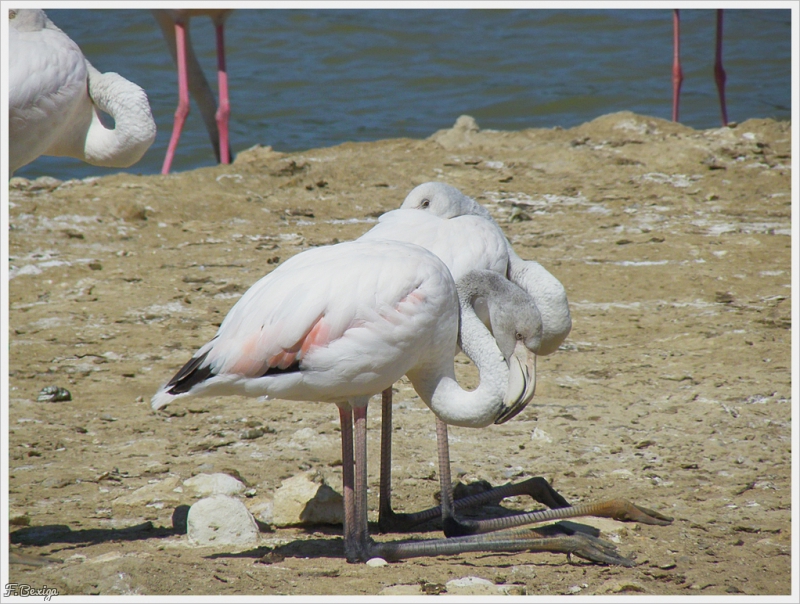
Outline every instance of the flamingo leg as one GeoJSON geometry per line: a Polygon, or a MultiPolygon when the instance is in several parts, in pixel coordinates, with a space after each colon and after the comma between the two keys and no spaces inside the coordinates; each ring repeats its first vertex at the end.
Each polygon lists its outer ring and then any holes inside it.
{"type": "Polygon", "coordinates": [[[345,555],[348,562],[354,562],[358,560],[358,552],[355,546],[356,540],[355,532],[356,522],[356,516],[354,492],[353,435],[353,415],[351,406],[346,403],[338,404],[340,420],[342,445],[343,500],[344,510],[344,522],[343,535],[345,555]]]}
{"type": "Polygon", "coordinates": [[[381,446],[380,469],[379,498],[379,517],[378,524],[380,532],[394,532],[397,514],[393,511],[391,503],[391,460],[392,418],[392,390],[390,386],[382,392],[381,421],[381,446]]]}
{"type": "Polygon", "coordinates": [[[379,491],[379,529],[382,533],[403,532],[411,532],[421,524],[442,517],[445,534],[449,536],[469,534],[482,531],[467,527],[472,526],[471,521],[455,520],[454,510],[460,510],[497,502],[504,498],[519,495],[529,495],[536,501],[551,508],[568,507],[569,503],[541,477],[534,477],[516,484],[509,484],[453,501],[449,459],[449,447],[446,424],[437,419],[437,443],[440,472],[440,480],[445,477],[441,489],[442,494],[449,493],[450,511],[443,511],[442,505],[413,513],[398,513],[393,510],[391,500],[391,467],[392,455],[391,451],[392,429],[392,393],[390,388],[382,392],[381,439],[380,482],[379,491]],[[445,490],[445,485],[450,485],[449,489],[445,490]]]}
{"type": "MultiPolygon", "coordinates": [[[[442,505],[412,514],[399,514],[392,511],[389,495],[384,493],[390,482],[390,438],[382,433],[381,502],[379,525],[382,532],[407,532],[426,521],[441,517],[443,530],[447,538],[491,532],[543,521],[543,512],[528,512],[504,517],[478,520],[458,518],[454,511],[500,501],[506,497],[524,494],[530,495],[537,501],[553,509],[570,510],[581,510],[579,515],[590,515],[661,526],[670,524],[672,519],[657,512],[620,499],[574,507],[570,507],[568,502],[542,478],[535,477],[519,483],[506,485],[453,501],[447,425],[437,418],[436,422],[441,494],[442,505]],[[383,464],[384,458],[389,460],[388,464],[383,464]]],[[[383,420],[391,423],[391,399],[389,394],[388,403],[384,397],[383,420]]]]}
{"type": "MultiPolygon", "coordinates": [[[[381,557],[390,561],[423,556],[448,555],[474,551],[536,551],[572,554],[597,563],[633,566],[633,562],[618,554],[614,545],[584,533],[546,537],[535,529],[523,529],[424,541],[376,543],[369,538],[367,519],[367,463],[366,431],[367,406],[365,400],[359,405],[339,404],[342,435],[343,478],[345,515],[344,537],[347,562],[365,561],[372,557],[381,557]],[[355,426],[355,447],[353,432],[355,426]]],[[[527,514],[526,522],[542,522],[589,515],[606,516],[619,513],[617,507],[605,504],[583,505],[527,514]]],[[[448,496],[449,471],[441,477],[445,501],[448,496]]],[[[642,509],[626,503],[633,514],[642,509]]],[[[440,455],[447,457],[446,447],[440,455]]]]}
{"type": "MultiPolygon", "coordinates": [[[[492,531],[506,527],[494,525],[493,521],[500,521],[506,519],[475,520],[461,519],[455,515],[450,467],[449,448],[447,425],[437,417],[436,421],[441,490],[441,502],[440,506],[443,530],[447,537],[452,537],[492,531]]],[[[460,501],[462,509],[490,501],[498,501],[507,495],[497,496],[502,487],[460,501]]],[[[550,487],[546,480],[540,479],[548,487],[550,491],[543,491],[544,496],[537,499],[540,503],[544,503],[552,508],[570,506],[563,497],[550,487]]],[[[517,526],[510,523],[508,526],[517,526]]]]}
{"type": "Polygon", "coordinates": [[[453,501],[449,459],[449,447],[446,424],[437,419],[437,443],[440,471],[441,493],[448,496],[449,508],[446,512],[441,505],[414,513],[398,513],[393,510],[391,502],[391,483],[392,393],[390,388],[382,392],[381,441],[381,449],[378,526],[381,533],[400,532],[410,532],[423,523],[441,517],[446,536],[462,535],[482,532],[469,521],[456,520],[454,511],[497,502],[504,498],[519,495],[528,495],[538,502],[551,508],[568,507],[569,503],[541,477],[534,477],[519,483],[506,485],[453,501]]]}
{"type": "Polygon", "coordinates": [[[681,87],[683,80],[683,74],[680,61],[680,10],[673,10],[673,43],[674,49],[672,75],[673,91],[672,120],[676,122],[679,120],[679,103],[681,87]]]}
{"type": "Polygon", "coordinates": [[[722,46],[723,24],[723,10],[718,8],[716,16],[716,42],[715,57],[714,74],[720,102],[722,125],[727,127],[728,121],[727,110],[725,96],[726,73],[722,64],[722,46]]]}
{"type": "MultiPolygon", "coordinates": [[[[632,561],[620,555],[614,545],[591,535],[578,532],[574,534],[545,537],[535,529],[517,529],[492,533],[421,541],[368,543],[369,555],[382,557],[387,560],[397,560],[415,557],[445,555],[482,551],[501,552],[528,551],[572,554],[596,563],[612,564],[630,567],[635,565],[632,561]]],[[[563,508],[543,512],[540,521],[559,519],[575,517],[586,515],[584,510],[576,508],[563,508]]]]}
{"type": "Polygon", "coordinates": [[[355,442],[354,452],[355,456],[355,512],[356,516],[355,537],[358,548],[359,559],[369,559],[370,540],[368,531],[367,510],[367,404],[354,406],[355,442]]]}
{"type": "MultiPolygon", "coordinates": [[[[547,530],[527,529],[413,542],[373,542],[366,533],[366,518],[364,518],[364,528],[362,560],[371,557],[381,557],[388,560],[396,560],[425,556],[448,555],[474,551],[495,551],[499,552],[530,551],[574,554],[579,557],[598,563],[634,566],[633,562],[618,554],[614,545],[587,534],[582,533],[545,537],[547,530]]],[[[437,439],[439,443],[440,477],[443,504],[441,508],[445,517],[453,518],[452,488],[450,479],[446,424],[437,420],[437,439]]],[[[548,510],[529,517],[534,522],[586,515],[586,511],[608,512],[601,506],[584,506],[577,508],[562,508],[558,510],[548,510]]],[[[384,488],[389,485],[390,457],[382,458],[381,471],[381,493],[382,511],[388,510],[395,517],[406,516],[392,513],[388,492],[384,496],[384,488]],[[384,459],[389,459],[389,463],[383,464],[384,459]]],[[[387,415],[391,426],[391,392],[384,391],[382,415],[387,415]]],[[[386,451],[391,442],[387,439],[382,439],[382,453],[386,451]]],[[[357,443],[356,466],[356,475],[366,472],[359,469],[358,461],[359,457],[357,443]]],[[[358,444],[359,421],[357,414],[356,425],[356,440],[358,444]]],[[[364,441],[366,436],[366,408],[364,408],[364,441]]],[[[366,464],[366,449],[364,445],[364,467],[366,464]]]]}
{"type": "MultiPolygon", "coordinates": [[[[539,503],[551,508],[569,507],[569,503],[541,477],[532,477],[518,483],[510,483],[481,492],[453,500],[453,511],[459,511],[482,506],[488,504],[496,504],[504,498],[523,495],[529,496],[539,503]]],[[[379,525],[382,532],[412,532],[421,524],[442,517],[442,506],[436,506],[414,513],[397,513],[389,509],[389,516],[392,520],[379,525]]],[[[478,521],[460,519],[459,523],[464,527],[478,521]]],[[[464,529],[451,534],[468,534],[479,531],[464,529]]]]}
{"type": "Polygon", "coordinates": [[[224,35],[224,22],[215,23],[217,48],[218,70],[219,104],[215,116],[219,133],[220,157],[221,164],[230,164],[231,156],[229,141],[229,122],[230,108],[228,88],[228,81],[225,58],[224,35]]]}
{"type": "Polygon", "coordinates": [[[175,28],[177,58],[179,102],[175,114],[173,129],[161,173],[168,174],[173,160],[183,127],[190,110],[188,75],[186,53],[187,53],[186,24],[181,21],[176,21],[175,28]]]}
{"type": "Polygon", "coordinates": [[[436,417],[437,450],[439,466],[440,484],[441,511],[443,528],[446,536],[451,536],[450,534],[454,529],[452,525],[458,525],[459,523],[455,516],[453,504],[453,489],[450,469],[449,446],[447,428],[447,424],[436,417]]]}

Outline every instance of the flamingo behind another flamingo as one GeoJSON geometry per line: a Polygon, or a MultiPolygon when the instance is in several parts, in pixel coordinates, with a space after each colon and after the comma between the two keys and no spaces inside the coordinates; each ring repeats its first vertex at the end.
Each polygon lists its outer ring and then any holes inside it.
{"type": "MultiPolygon", "coordinates": [[[[279,398],[289,401],[329,401],[338,405],[341,425],[345,517],[344,534],[345,554],[350,563],[378,556],[387,559],[481,551],[547,551],[568,552],[598,562],[629,566],[633,563],[619,555],[613,546],[585,534],[540,538],[525,530],[416,542],[373,542],[368,535],[367,518],[366,420],[368,400],[406,374],[419,395],[441,420],[460,426],[483,427],[509,414],[529,397],[525,380],[512,378],[509,373],[522,370],[521,365],[506,362],[494,339],[474,312],[469,298],[478,292],[490,298],[498,292],[487,278],[503,279],[492,271],[471,272],[456,284],[447,266],[436,256],[418,245],[386,240],[360,240],[307,250],[293,257],[252,286],[231,309],[214,337],[151,399],[154,410],[186,396],[238,394],[279,398]],[[480,382],[475,391],[463,391],[454,378],[453,353],[459,333],[463,349],[479,368],[480,382]],[[523,384],[521,393],[509,388],[509,384],[523,384]]],[[[599,504],[539,512],[536,520],[550,520],[589,514],[608,515],[612,508],[599,504]]]]}

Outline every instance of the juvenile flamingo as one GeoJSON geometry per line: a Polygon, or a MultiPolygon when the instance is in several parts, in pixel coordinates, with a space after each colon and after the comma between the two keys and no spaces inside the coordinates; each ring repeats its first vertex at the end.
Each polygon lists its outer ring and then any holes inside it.
{"type": "MultiPolygon", "coordinates": [[[[368,536],[367,515],[366,417],[368,400],[406,374],[425,404],[443,421],[462,426],[483,427],[514,411],[516,405],[526,402],[529,392],[509,392],[509,384],[525,384],[524,379],[510,378],[510,372],[523,370],[517,363],[508,364],[491,336],[473,310],[469,298],[479,292],[491,298],[494,286],[484,281],[487,271],[470,273],[457,284],[441,259],[419,246],[394,241],[373,240],[351,242],[311,249],[293,257],[253,285],[227,314],[214,338],[198,350],[191,360],[153,396],[151,403],[155,410],[183,397],[235,394],[279,398],[289,401],[321,401],[337,403],[341,424],[345,518],[344,529],[345,556],[350,563],[376,557],[387,559],[477,551],[565,551],[593,561],[631,566],[632,562],[617,554],[613,545],[583,534],[541,538],[526,530],[413,542],[375,542],[368,536]],[[461,345],[480,370],[480,384],[472,393],[462,390],[454,378],[453,355],[460,326],[461,345]]],[[[541,512],[539,519],[555,519],[592,513],[592,505],[541,512]]]]}
{"type": "Polygon", "coordinates": [[[42,155],[74,157],[96,166],[113,167],[129,167],[140,159],[155,139],[156,129],[146,94],[140,87],[113,72],[101,73],[91,65],[75,42],[54,24],[42,10],[12,8],[9,12],[9,150],[10,174],[42,155]],[[114,129],[105,128],[100,119],[100,110],[114,117],[114,129]]]}
{"type": "Polygon", "coordinates": [[[224,42],[224,24],[233,9],[159,9],[152,12],[161,29],[178,70],[179,101],[175,114],[173,129],[162,169],[162,174],[168,174],[173,160],[185,121],[190,111],[190,93],[198,104],[216,156],[218,163],[229,164],[231,160],[229,137],[229,122],[230,108],[224,42]],[[220,99],[218,108],[213,94],[193,49],[190,36],[189,21],[192,16],[209,16],[214,23],[216,35],[219,95],[220,99]]]}

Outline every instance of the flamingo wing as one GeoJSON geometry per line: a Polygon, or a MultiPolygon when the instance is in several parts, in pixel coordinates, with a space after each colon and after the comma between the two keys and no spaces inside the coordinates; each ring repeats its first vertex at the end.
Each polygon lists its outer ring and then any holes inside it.
{"type": "Polygon", "coordinates": [[[398,379],[430,349],[428,339],[456,331],[457,297],[450,273],[438,258],[418,246],[387,241],[358,241],[309,250],[294,257],[254,284],[231,309],[214,337],[152,399],[154,409],[181,395],[209,393],[259,393],[297,400],[338,400],[378,392],[398,379]]]}
{"type": "Polygon", "coordinates": [[[86,127],[85,120],[81,121],[81,107],[89,104],[87,89],[87,68],[85,59],[79,47],[40,11],[19,11],[9,30],[10,53],[9,70],[9,151],[11,172],[47,152],[64,137],[64,133],[86,127]]]}

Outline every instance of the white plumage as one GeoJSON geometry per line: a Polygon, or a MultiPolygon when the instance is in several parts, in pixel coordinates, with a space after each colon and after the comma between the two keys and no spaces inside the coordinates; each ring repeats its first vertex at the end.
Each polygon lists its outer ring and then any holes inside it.
{"type": "Polygon", "coordinates": [[[9,155],[10,173],[44,155],[71,156],[97,166],[114,167],[128,167],[139,160],[155,139],[156,128],[144,90],[115,73],[101,73],[88,62],[77,45],[40,10],[21,9],[9,11],[9,155]],[[112,130],[103,125],[99,116],[101,109],[114,117],[115,126],[112,130]]]}
{"type": "MultiPolygon", "coordinates": [[[[497,224],[485,208],[456,188],[441,182],[428,182],[415,187],[407,196],[400,209],[416,209],[454,223],[447,233],[447,237],[437,242],[437,249],[448,249],[450,254],[463,256],[460,262],[472,262],[475,257],[468,246],[475,246],[473,239],[480,236],[477,231],[467,231],[459,227],[458,222],[467,216],[479,216],[488,221],[496,237],[501,237],[506,247],[504,256],[508,259],[506,277],[529,294],[541,314],[543,326],[542,342],[537,355],[548,355],[556,351],[570,333],[572,324],[566,292],[560,281],[536,261],[522,259],[517,255],[497,224]]],[[[396,229],[391,238],[415,242],[416,234],[396,229]]],[[[444,256],[440,256],[452,269],[456,264],[451,265],[444,256]]],[[[385,230],[383,235],[390,236],[389,231],[385,230]]],[[[417,242],[426,247],[425,242],[417,242]]]]}
{"type": "Polygon", "coordinates": [[[290,259],[253,285],[227,314],[215,337],[195,354],[192,361],[152,398],[155,410],[182,396],[240,394],[298,400],[339,402],[378,393],[407,373],[423,399],[445,422],[479,427],[493,422],[504,407],[509,374],[508,366],[490,335],[475,317],[474,336],[493,369],[486,372],[486,384],[472,392],[461,391],[454,379],[452,358],[459,326],[459,302],[453,277],[439,258],[416,245],[393,241],[371,240],[312,249],[290,259]]]}
{"type": "Polygon", "coordinates": [[[447,265],[456,281],[471,270],[489,270],[505,275],[508,267],[508,255],[505,238],[502,233],[492,222],[475,215],[466,215],[445,219],[428,212],[421,212],[408,209],[398,209],[383,214],[376,225],[362,236],[361,240],[386,239],[414,243],[423,247],[434,253],[447,265]]]}

